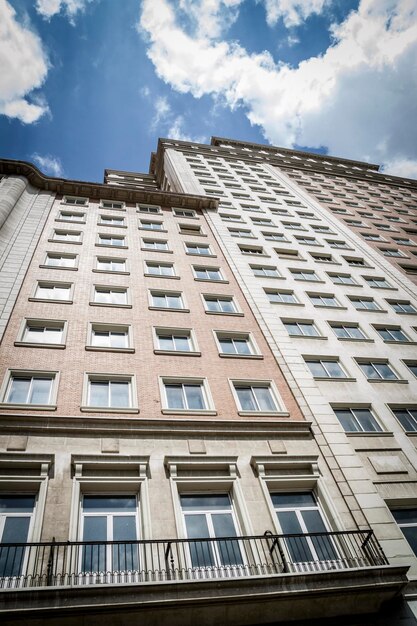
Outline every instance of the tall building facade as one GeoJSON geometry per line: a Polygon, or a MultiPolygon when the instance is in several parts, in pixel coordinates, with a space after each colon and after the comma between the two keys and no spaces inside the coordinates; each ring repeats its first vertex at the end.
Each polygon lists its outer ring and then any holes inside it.
{"type": "MultiPolygon", "coordinates": [[[[377,166],[213,137],[211,146],[161,139],[147,174],[106,170],[104,184],[47,178],[29,164],[0,161],[0,195],[5,207],[17,205],[11,190],[27,184],[47,204],[32,215],[33,256],[22,267],[19,293],[8,291],[7,327],[1,343],[0,402],[0,600],[4,623],[77,624],[82,620],[103,619],[110,624],[129,624],[140,618],[148,624],[332,624],[336,618],[348,624],[416,624],[417,526],[417,327],[417,295],[413,262],[414,223],[417,218],[417,182],[379,174],[377,166]]],[[[10,255],[19,252],[16,241],[4,231],[10,255]]]]}

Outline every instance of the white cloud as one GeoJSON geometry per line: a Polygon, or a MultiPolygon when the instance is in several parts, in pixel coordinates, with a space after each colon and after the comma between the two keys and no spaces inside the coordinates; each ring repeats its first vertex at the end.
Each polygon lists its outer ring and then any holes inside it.
{"type": "Polygon", "coordinates": [[[152,129],[156,129],[162,122],[166,122],[171,115],[171,107],[166,97],[156,97],[154,108],[155,113],[153,118],[151,124],[152,129]]]}
{"type": "Polygon", "coordinates": [[[31,157],[35,164],[40,168],[43,173],[57,177],[64,177],[64,171],[61,162],[59,158],[48,155],[41,155],[35,152],[31,157]]]}
{"type": "Polygon", "coordinates": [[[203,143],[207,142],[208,138],[204,136],[192,136],[185,131],[183,127],[184,125],[184,120],[183,116],[179,115],[174,119],[172,124],[168,130],[167,135],[170,138],[179,140],[192,142],[199,143],[203,143]]]}
{"type": "Polygon", "coordinates": [[[87,3],[94,0],[37,0],[36,7],[37,12],[43,17],[48,20],[55,15],[59,14],[61,11],[65,13],[70,20],[71,23],[74,23],[74,18],[77,13],[85,10],[87,3]]]}
{"type": "Polygon", "coordinates": [[[268,141],[277,145],[291,146],[295,144],[314,147],[327,146],[330,154],[385,163],[394,159],[417,159],[417,127],[414,121],[417,117],[417,12],[414,0],[362,0],[357,10],[350,13],[344,22],[332,28],[334,42],[322,55],[307,59],[294,68],[282,63],[275,63],[269,53],[251,54],[235,42],[209,40],[190,36],[177,20],[179,15],[168,0],[143,0],[140,25],[149,38],[148,56],[154,64],[158,76],[178,91],[200,97],[205,94],[221,98],[230,108],[243,107],[251,123],[259,125],[268,141]]]}
{"type": "Polygon", "coordinates": [[[19,119],[25,123],[33,123],[49,110],[46,103],[39,100],[35,102],[30,102],[25,98],[35,89],[41,87],[46,78],[48,70],[48,60],[39,37],[26,26],[19,23],[16,18],[16,12],[6,0],[0,0],[0,114],[19,119]]]}
{"type": "Polygon", "coordinates": [[[179,0],[179,8],[191,23],[196,37],[203,38],[217,38],[224,32],[234,23],[238,16],[238,8],[243,0],[179,0]]]}
{"type": "Polygon", "coordinates": [[[388,174],[410,178],[417,179],[417,159],[400,158],[389,161],[384,164],[383,171],[388,174]]]}
{"type": "Polygon", "coordinates": [[[282,18],[286,27],[292,27],[297,26],[308,18],[311,14],[320,14],[325,6],[331,0],[263,0],[265,6],[267,22],[269,26],[273,26],[282,18]]]}

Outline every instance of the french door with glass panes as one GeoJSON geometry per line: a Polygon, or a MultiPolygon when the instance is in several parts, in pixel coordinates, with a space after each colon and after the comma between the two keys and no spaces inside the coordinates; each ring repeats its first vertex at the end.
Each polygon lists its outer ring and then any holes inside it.
{"type": "Polygon", "coordinates": [[[305,569],[324,569],[329,561],[334,561],[340,559],[331,536],[327,535],[328,529],[314,493],[310,492],[281,492],[270,494],[276,512],[281,530],[283,534],[295,534],[300,536],[286,538],[284,542],[290,563],[295,564],[295,570],[305,569]],[[308,536],[309,533],[321,533],[313,536],[308,536]]]}
{"type": "Polygon", "coordinates": [[[232,538],[237,537],[237,524],[229,494],[201,494],[197,495],[185,494],[181,496],[181,504],[187,537],[189,541],[189,556],[191,567],[210,575],[221,576],[232,570],[238,571],[244,564],[241,542],[232,538]],[[205,539],[215,539],[215,541],[205,541],[205,539]],[[220,540],[224,537],[229,539],[220,540]]]}
{"type": "Polygon", "coordinates": [[[15,579],[16,585],[19,584],[19,578],[22,574],[26,574],[28,554],[28,549],[23,546],[17,546],[13,544],[23,544],[29,541],[32,530],[36,498],[36,495],[2,495],[0,498],[0,544],[0,578],[7,580],[7,586],[11,586],[11,579],[15,579]],[[12,544],[8,546],[2,544],[12,544]]]}
{"type": "Polygon", "coordinates": [[[117,577],[121,574],[137,574],[139,569],[139,549],[138,544],[134,543],[138,538],[138,503],[136,495],[84,495],[81,504],[81,540],[88,543],[82,545],[80,559],[80,569],[83,574],[92,574],[104,582],[117,582],[117,577]],[[109,544],[105,542],[117,542],[109,544]]]}

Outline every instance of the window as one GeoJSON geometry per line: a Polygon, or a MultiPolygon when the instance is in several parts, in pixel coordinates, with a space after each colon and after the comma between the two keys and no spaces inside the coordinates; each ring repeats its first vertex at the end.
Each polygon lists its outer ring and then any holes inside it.
{"type": "Polygon", "coordinates": [[[310,270],[306,270],[290,269],[290,271],[293,276],[295,280],[313,281],[315,282],[320,280],[318,276],[314,271],[310,270]]]}
{"type": "Polygon", "coordinates": [[[125,226],[125,219],[124,217],[116,216],[101,215],[100,214],[98,223],[99,225],[110,226],[122,227],[125,226]]]}
{"type": "Polygon", "coordinates": [[[60,347],[64,347],[64,337],[66,329],[66,322],[57,320],[38,320],[26,319],[19,335],[19,339],[18,343],[51,346],[60,347]]]}
{"type": "Polygon", "coordinates": [[[181,292],[172,292],[150,291],[150,299],[151,307],[168,309],[173,310],[182,310],[186,311],[183,300],[181,292]]]}
{"type": "Polygon", "coordinates": [[[417,555],[417,508],[401,508],[394,510],[390,510],[394,518],[410,546],[411,550],[417,555]]]}
{"type": "Polygon", "coordinates": [[[77,255],[73,254],[66,254],[47,252],[44,265],[49,268],[76,268],[77,262],[77,255]]]}
{"type": "Polygon", "coordinates": [[[88,203],[88,198],[77,197],[69,196],[64,196],[63,201],[66,204],[77,206],[86,206],[88,203]]]}
{"type": "Polygon", "coordinates": [[[334,284],[336,284],[357,285],[358,284],[353,278],[350,274],[328,274],[334,284]]]}
{"type": "Polygon", "coordinates": [[[168,242],[165,240],[160,240],[142,239],[142,248],[146,250],[161,251],[168,251],[168,242]]]}
{"type": "Polygon", "coordinates": [[[336,299],[334,295],[330,294],[308,294],[310,299],[314,306],[321,307],[329,307],[340,308],[341,306],[337,299],[336,299]]]}
{"type": "Polygon", "coordinates": [[[286,329],[290,336],[320,337],[320,335],[316,327],[312,321],[305,320],[299,321],[292,320],[288,320],[283,322],[286,329]]]}
{"type": "Polygon", "coordinates": [[[54,230],[52,237],[50,241],[60,242],[67,243],[81,243],[82,235],[81,231],[74,231],[54,230]]]}
{"type": "Polygon", "coordinates": [[[220,268],[216,267],[209,267],[193,266],[194,275],[197,280],[210,281],[221,281],[226,282],[223,277],[220,268]]]}
{"type": "Polygon", "coordinates": [[[340,365],[337,359],[333,359],[325,358],[316,359],[304,358],[305,361],[312,375],[316,378],[336,378],[338,379],[343,378],[347,378],[347,375],[340,365]]]}
{"type": "Polygon", "coordinates": [[[334,409],[337,418],[346,432],[371,432],[382,431],[381,427],[376,420],[370,409],[366,408],[357,408],[353,409],[348,408],[344,409],[334,409]]]}
{"type": "Polygon", "coordinates": [[[21,405],[25,404],[39,406],[51,406],[55,404],[56,400],[58,377],[58,372],[52,372],[14,371],[9,371],[6,377],[1,396],[5,404],[21,405]]]}
{"type": "Polygon", "coordinates": [[[197,349],[195,337],[191,329],[171,328],[155,328],[155,339],[156,351],[166,352],[192,353],[197,354],[197,349]]]}
{"type": "Polygon", "coordinates": [[[81,561],[80,567],[82,572],[88,572],[90,577],[94,574],[99,578],[99,572],[117,572],[118,577],[123,572],[137,572],[139,568],[139,559],[138,546],[135,542],[138,538],[138,504],[136,495],[83,495],[81,509],[81,525],[80,532],[82,541],[88,543],[82,546],[80,555],[81,561]],[[113,541],[118,542],[113,544],[104,544],[113,541]],[[119,543],[126,540],[130,543],[119,543]]]}
{"type": "Polygon", "coordinates": [[[389,327],[375,327],[375,329],[381,337],[385,342],[409,342],[410,340],[401,329],[400,327],[391,326],[389,327]]]}
{"type": "Polygon", "coordinates": [[[385,255],[383,256],[394,257],[406,257],[406,256],[401,250],[397,249],[380,248],[380,251],[385,255]]]}
{"type": "Polygon", "coordinates": [[[57,220],[60,221],[65,221],[79,223],[85,223],[85,213],[78,212],[60,211],[57,220]]]}
{"type": "Polygon", "coordinates": [[[338,339],[357,340],[363,340],[367,339],[366,337],[358,325],[345,323],[341,324],[335,323],[331,323],[330,325],[338,339]]]}
{"type": "Polygon", "coordinates": [[[250,333],[231,332],[221,331],[215,331],[215,335],[219,349],[220,354],[223,356],[238,356],[242,357],[260,355],[250,333]]]}
{"type": "Polygon", "coordinates": [[[344,257],[345,260],[349,266],[356,267],[367,267],[367,264],[364,259],[358,258],[352,258],[344,257]]]}
{"type": "Polygon", "coordinates": [[[150,230],[162,231],[163,229],[163,222],[158,221],[140,220],[140,227],[141,229],[150,230]]]}
{"type": "Polygon", "coordinates": [[[398,377],[391,368],[386,361],[364,361],[360,360],[362,361],[357,361],[360,368],[368,380],[383,380],[387,381],[394,380],[398,380],[398,377]]]}
{"type": "Polygon", "coordinates": [[[378,311],[381,310],[378,304],[375,302],[373,298],[367,298],[349,297],[349,299],[352,303],[356,310],[374,310],[378,311]]]}
{"type": "Polygon", "coordinates": [[[67,283],[53,283],[39,282],[36,288],[34,298],[38,300],[63,301],[67,302],[71,302],[72,292],[72,285],[67,283]]]}
{"type": "Polygon", "coordinates": [[[316,239],[312,237],[302,237],[298,236],[294,238],[297,239],[295,240],[301,244],[310,245],[311,245],[315,246],[320,245],[316,239]]]}
{"type": "Polygon", "coordinates": [[[121,247],[126,247],[125,241],[125,237],[121,236],[108,235],[102,234],[98,234],[98,245],[104,246],[121,247]]]}
{"type": "Polygon", "coordinates": [[[316,261],[319,262],[328,263],[332,263],[334,262],[333,258],[331,254],[319,253],[309,253],[312,258],[316,261]]]}
{"type": "Polygon", "coordinates": [[[271,303],[297,304],[299,303],[293,292],[289,290],[264,290],[268,298],[271,303]]]}
{"type": "Polygon", "coordinates": [[[134,408],[134,402],[133,398],[137,396],[133,388],[133,377],[129,376],[98,374],[87,374],[87,390],[85,408],[104,409],[130,409],[134,408]]]}
{"type": "Polygon", "coordinates": [[[363,238],[367,241],[387,241],[382,236],[374,234],[368,234],[362,233],[363,238]]]}
{"type": "Polygon", "coordinates": [[[141,213],[156,214],[157,214],[161,213],[161,209],[160,206],[152,205],[137,204],[137,211],[141,213]]]}
{"type": "Polygon", "coordinates": [[[324,518],[313,492],[280,492],[271,494],[271,498],[277,517],[280,528],[283,534],[296,536],[285,539],[285,545],[292,563],[303,563],[324,561],[333,562],[339,559],[334,545],[330,536],[315,535],[315,533],[327,533],[328,529],[325,523],[324,518]],[[307,536],[310,532],[313,536],[307,536]],[[304,537],[299,535],[307,535],[304,537]]]}
{"type": "Polygon", "coordinates": [[[192,224],[179,224],[178,226],[180,234],[188,235],[205,236],[201,226],[200,225],[192,224]]]}
{"type": "Polygon", "coordinates": [[[367,284],[371,287],[375,288],[379,288],[392,289],[392,287],[388,281],[387,280],[383,278],[373,277],[363,277],[367,284]]]}
{"type": "Polygon", "coordinates": [[[208,244],[185,243],[186,253],[188,254],[195,255],[210,256],[214,256],[208,244]]]}
{"type": "Polygon", "coordinates": [[[272,278],[276,278],[280,277],[280,275],[277,270],[276,266],[268,266],[254,265],[250,265],[251,269],[252,269],[255,276],[272,278]]]}
{"type": "Polygon", "coordinates": [[[262,234],[266,240],[271,241],[289,242],[288,241],[288,239],[282,234],[281,233],[269,232],[262,231],[262,234]]]}
{"type": "Polygon", "coordinates": [[[170,277],[175,276],[175,271],[173,263],[165,263],[146,261],[145,264],[145,275],[151,276],[170,277]]]}
{"type": "Polygon", "coordinates": [[[126,259],[121,258],[109,257],[97,257],[96,270],[102,272],[107,272],[126,273],[126,259]]]}
{"type": "MultiPolygon", "coordinates": [[[[225,537],[237,537],[237,526],[229,494],[209,494],[185,494],[180,496],[181,505],[187,537],[191,540],[198,538],[209,538],[213,539],[225,537]]],[[[223,566],[239,566],[244,564],[240,543],[233,540],[224,540],[220,541],[200,542],[191,541],[189,545],[191,565],[199,570],[209,568],[211,572],[216,568],[223,566]]]]}
{"type": "Polygon", "coordinates": [[[89,347],[92,347],[102,349],[122,350],[130,348],[130,327],[126,325],[114,325],[94,323],[91,324],[89,336],[90,343],[89,347]]]}
{"type": "Polygon", "coordinates": [[[162,378],[163,396],[163,404],[166,408],[166,412],[179,411],[205,411],[210,410],[211,406],[209,399],[209,395],[208,388],[204,379],[188,379],[162,378]]]}
{"type": "Polygon", "coordinates": [[[230,228],[228,229],[231,235],[235,237],[242,237],[253,238],[254,236],[252,232],[248,229],[241,229],[233,228],[235,229],[230,228]]]}
{"type": "Polygon", "coordinates": [[[239,410],[243,412],[268,413],[277,413],[280,409],[276,393],[272,388],[271,382],[265,381],[233,381],[232,386],[239,410]]]}
{"type": "Polygon", "coordinates": [[[223,221],[238,222],[244,222],[243,218],[241,216],[235,215],[224,214],[220,214],[220,216],[223,221]]]}
{"type": "Polygon", "coordinates": [[[408,238],[393,238],[398,244],[403,245],[416,245],[416,242],[415,242],[408,238]]]}
{"type": "Polygon", "coordinates": [[[174,216],[178,217],[189,218],[195,218],[197,213],[193,210],[184,209],[172,208],[174,216]]]}
{"type": "Polygon", "coordinates": [[[232,296],[214,295],[203,295],[204,304],[206,312],[210,313],[233,314],[239,313],[234,300],[232,296]]]}
{"type": "Polygon", "coordinates": [[[98,304],[110,306],[129,306],[128,297],[128,293],[127,288],[120,287],[95,286],[94,289],[94,299],[93,303],[98,304]]]}
{"type": "Polygon", "coordinates": [[[125,208],[125,204],[126,203],[117,201],[101,200],[100,204],[101,208],[107,209],[111,209],[124,210],[125,208]]]}
{"type": "Polygon", "coordinates": [[[392,409],[393,413],[405,431],[409,432],[413,432],[417,431],[417,407],[402,407],[398,408],[392,409]]]}
{"type": "Polygon", "coordinates": [[[238,245],[239,249],[242,254],[247,254],[256,256],[257,255],[261,256],[259,255],[265,256],[265,253],[263,248],[262,247],[252,246],[246,246],[238,245]]]}
{"type": "Polygon", "coordinates": [[[254,225],[267,226],[274,226],[273,221],[267,218],[253,217],[251,217],[251,219],[254,225]]]}
{"type": "MultiPolygon", "coordinates": [[[[29,541],[32,530],[36,496],[29,494],[23,495],[0,495],[0,543],[24,544],[29,541]]],[[[12,580],[8,577],[18,577],[21,575],[25,561],[25,550],[23,546],[14,546],[2,549],[2,557],[0,563],[0,575],[7,585],[7,579],[12,580]]]]}
{"type": "Polygon", "coordinates": [[[389,300],[388,302],[395,312],[405,314],[415,314],[417,313],[417,309],[408,301],[395,301],[389,300]]]}
{"type": "Polygon", "coordinates": [[[345,241],[333,240],[326,240],[329,245],[331,248],[340,249],[344,249],[349,248],[349,247],[345,241]]]}
{"type": "Polygon", "coordinates": [[[284,227],[287,229],[294,230],[306,230],[302,224],[300,223],[286,222],[282,222],[284,227]]]}

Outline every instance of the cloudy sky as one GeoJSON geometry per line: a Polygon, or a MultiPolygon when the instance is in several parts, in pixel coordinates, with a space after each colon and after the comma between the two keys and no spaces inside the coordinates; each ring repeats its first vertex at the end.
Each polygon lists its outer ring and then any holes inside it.
{"type": "Polygon", "coordinates": [[[159,136],[206,142],[214,135],[309,150],[379,163],[390,173],[417,178],[417,0],[0,0],[0,156],[35,162],[47,174],[101,182],[104,167],[145,172],[159,136]]]}

